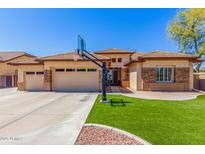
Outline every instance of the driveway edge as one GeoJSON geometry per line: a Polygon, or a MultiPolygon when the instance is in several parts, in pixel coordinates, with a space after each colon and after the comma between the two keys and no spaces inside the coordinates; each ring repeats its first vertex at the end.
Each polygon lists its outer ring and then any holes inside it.
{"type": "Polygon", "coordinates": [[[84,116],[83,114],[84,119],[80,125],[79,134],[78,132],[77,137],[76,135],[74,141],[73,139],[72,145],[74,145],[83,127],[84,126],[87,119],[89,115],[91,110],[92,110],[93,106],[94,105],[96,100],[98,96],[98,94],[96,94],[95,98],[94,96],[94,100],[90,105],[89,109],[85,114],[84,112],[84,116]]]}
{"type": "Polygon", "coordinates": [[[152,144],[139,137],[128,132],[117,128],[105,125],[93,123],[87,123],[83,125],[86,126],[92,126],[100,128],[106,128],[112,130],[113,130],[127,136],[136,140],[140,142],[144,145],[152,145],[152,144]]]}

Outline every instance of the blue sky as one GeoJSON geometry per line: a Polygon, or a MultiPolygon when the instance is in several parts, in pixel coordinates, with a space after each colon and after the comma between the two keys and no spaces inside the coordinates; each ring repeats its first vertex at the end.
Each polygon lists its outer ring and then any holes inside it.
{"type": "Polygon", "coordinates": [[[22,50],[38,56],[42,56],[59,53],[67,51],[74,51],[77,47],[77,35],[80,34],[86,39],[87,45],[87,49],[90,51],[100,50],[110,48],[118,48],[130,50],[143,51],[148,52],[153,50],[176,51],[178,50],[177,45],[173,41],[168,39],[166,30],[169,21],[176,15],[177,9],[0,9],[0,51],[11,51],[22,50]]]}

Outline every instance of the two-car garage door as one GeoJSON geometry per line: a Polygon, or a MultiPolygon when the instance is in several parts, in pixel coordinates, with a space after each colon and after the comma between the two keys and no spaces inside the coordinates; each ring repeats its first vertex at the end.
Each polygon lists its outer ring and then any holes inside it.
{"type": "MultiPolygon", "coordinates": [[[[75,92],[90,91],[97,91],[98,89],[98,74],[96,69],[91,69],[93,68],[87,69],[81,69],[83,68],[77,69],[64,69],[58,68],[60,69],[54,69],[52,75],[52,90],[57,91],[71,91],[75,92]]],[[[43,90],[44,88],[44,72],[26,72],[25,77],[25,83],[26,81],[25,88],[27,90],[43,90]]]]}
{"type": "Polygon", "coordinates": [[[71,91],[75,92],[88,91],[97,91],[98,89],[98,77],[97,70],[95,69],[55,69],[53,72],[52,82],[52,86],[54,91],[71,91]]]}

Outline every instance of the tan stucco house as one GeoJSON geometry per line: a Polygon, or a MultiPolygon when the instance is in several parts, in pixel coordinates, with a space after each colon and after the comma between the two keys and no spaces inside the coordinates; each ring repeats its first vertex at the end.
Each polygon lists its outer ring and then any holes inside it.
{"type": "Polygon", "coordinates": [[[18,51],[16,52],[0,52],[0,88],[9,87],[13,87],[17,85],[17,66],[11,65],[8,64],[11,62],[16,62],[28,59],[32,59],[34,56],[24,52],[18,51]]]}
{"type": "MultiPolygon", "coordinates": [[[[110,49],[94,52],[93,54],[99,59],[106,62],[108,73],[108,81],[109,85],[127,87],[134,91],[140,90],[167,91],[188,91],[193,89],[193,69],[192,64],[200,59],[198,56],[178,53],[155,51],[147,53],[143,52],[138,52],[116,49],[110,49]]],[[[52,91],[50,90],[59,91],[100,91],[102,84],[101,79],[102,77],[101,68],[90,61],[81,57],[75,52],[68,52],[62,54],[20,61],[10,63],[10,64],[18,67],[18,90],[41,90],[52,91]]]]}

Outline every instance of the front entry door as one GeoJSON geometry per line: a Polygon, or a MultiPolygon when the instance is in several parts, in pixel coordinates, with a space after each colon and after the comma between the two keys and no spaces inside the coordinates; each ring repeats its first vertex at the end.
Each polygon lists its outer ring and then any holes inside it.
{"type": "Polygon", "coordinates": [[[113,83],[114,85],[118,85],[118,72],[119,71],[115,70],[113,72],[113,83]]]}

